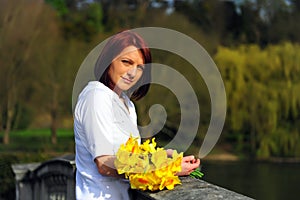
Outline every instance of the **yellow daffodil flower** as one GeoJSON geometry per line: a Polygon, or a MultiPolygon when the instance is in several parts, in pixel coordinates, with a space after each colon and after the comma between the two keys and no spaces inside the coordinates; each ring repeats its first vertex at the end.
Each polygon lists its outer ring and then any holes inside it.
{"type": "Polygon", "coordinates": [[[156,143],[154,138],[150,141],[149,139],[139,146],[138,142],[138,138],[133,138],[131,135],[126,143],[121,145],[116,155],[115,165],[119,174],[125,174],[125,177],[129,179],[130,183],[132,189],[149,190],[153,191],[166,189],[170,190],[174,189],[174,186],[181,183],[179,178],[175,174],[181,170],[181,161],[183,156],[183,152],[178,154],[175,149],[171,158],[168,157],[166,151],[162,148],[156,148],[156,143]]]}

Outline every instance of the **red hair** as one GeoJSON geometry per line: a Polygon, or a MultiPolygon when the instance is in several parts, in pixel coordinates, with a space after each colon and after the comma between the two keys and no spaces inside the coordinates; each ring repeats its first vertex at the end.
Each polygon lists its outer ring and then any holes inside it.
{"type": "Polygon", "coordinates": [[[150,86],[151,76],[151,66],[150,64],[152,61],[150,49],[147,47],[146,43],[142,37],[136,33],[128,30],[119,33],[111,37],[106,44],[97,60],[94,71],[96,78],[102,83],[111,89],[113,89],[114,85],[108,73],[108,70],[112,62],[126,47],[131,46],[135,46],[142,54],[145,66],[142,76],[135,86],[131,88],[129,92],[131,93],[131,99],[138,100],[146,95],[148,91],[150,86]]]}

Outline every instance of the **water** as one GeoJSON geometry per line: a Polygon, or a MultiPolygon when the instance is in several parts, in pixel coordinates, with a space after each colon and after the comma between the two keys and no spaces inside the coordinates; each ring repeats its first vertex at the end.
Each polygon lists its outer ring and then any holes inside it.
{"type": "Polygon", "coordinates": [[[201,171],[205,174],[203,178],[206,181],[214,184],[259,200],[263,200],[300,199],[300,163],[283,163],[249,162],[240,162],[202,161],[202,167],[201,171]]]}

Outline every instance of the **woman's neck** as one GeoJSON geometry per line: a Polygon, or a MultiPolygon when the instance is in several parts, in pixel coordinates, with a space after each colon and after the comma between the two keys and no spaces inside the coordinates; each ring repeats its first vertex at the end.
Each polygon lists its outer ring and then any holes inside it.
{"type": "Polygon", "coordinates": [[[110,84],[110,87],[108,87],[112,90],[121,98],[121,97],[123,90],[122,90],[114,84],[110,84]]]}

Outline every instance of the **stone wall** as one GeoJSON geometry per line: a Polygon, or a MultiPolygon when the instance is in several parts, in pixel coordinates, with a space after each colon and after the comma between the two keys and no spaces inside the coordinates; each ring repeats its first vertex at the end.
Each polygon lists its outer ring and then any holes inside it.
{"type": "MultiPolygon", "coordinates": [[[[12,168],[15,174],[16,182],[16,200],[75,200],[75,169],[74,155],[67,156],[56,158],[43,163],[33,163],[12,165],[12,168]]],[[[155,192],[134,190],[130,190],[131,195],[133,200],[182,200],[203,199],[208,200],[223,199],[234,200],[243,199],[247,200],[251,198],[223,188],[192,177],[180,177],[182,184],[175,186],[174,190],[166,190],[155,192]]]]}
{"type": "Polygon", "coordinates": [[[74,154],[69,156],[61,157],[50,160],[43,163],[38,163],[20,164],[12,165],[13,172],[15,173],[16,189],[16,200],[71,200],[75,199],[75,169],[74,154]]]}

